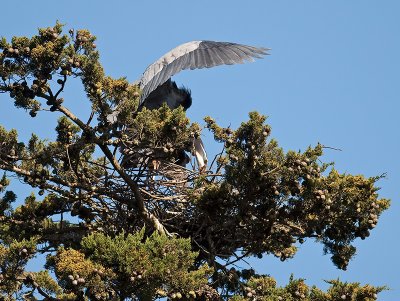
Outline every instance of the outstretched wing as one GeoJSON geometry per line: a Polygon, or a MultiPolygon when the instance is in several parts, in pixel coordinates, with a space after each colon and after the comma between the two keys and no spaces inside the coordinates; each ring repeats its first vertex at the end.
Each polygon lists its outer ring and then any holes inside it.
{"type": "Polygon", "coordinates": [[[188,69],[193,69],[208,68],[220,65],[225,65],[238,64],[247,61],[254,61],[254,58],[260,58],[264,55],[267,55],[267,48],[261,48],[233,43],[225,42],[203,41],[193,41],[181,45],[170,51],[148,67],[139,80],[139,85],[142,90],[140,104],[145,100],[148,95],[174,75],[183,70],[188,69]]]}

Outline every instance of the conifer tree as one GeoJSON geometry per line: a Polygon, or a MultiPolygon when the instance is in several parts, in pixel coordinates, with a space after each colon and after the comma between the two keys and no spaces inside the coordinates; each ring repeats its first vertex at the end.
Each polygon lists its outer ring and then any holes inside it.
{"type": "Polygon", "coordinates": [[[335,266],[345,270],[356,251],[354,240],[367,238],[377,223],[381,213],[389,207],[389,200],[379,198],[376,183],[382,176],[368,177],[341,173],[331,164],[321,163],[324,147],[319,144],[304,151],[284,151],[270,135],[271,129],[263,115],[251,111],[249,118],[236,129],[219,126],[210,116],[204,119],[204,130],[210,131],[222,150],[204,172],[193,166],[182,166],[176,163],[181,152],[191,153],[193,137],[201,135],[202,125],[189,121],[183,109],[170,110],[166,105],[157,110],[137,110],[140,90],[124,78],[115,79],[106,75],[100,62],[94,36],[86,30],[63,32],[63,26],[58,23],[54,27],[42,28],[34,37],[16,37],[0,40],[0,90],[2,102],[11,99],[17,109],[23,109],[39,122],[46,123],[45,115],[52,114],[60,116],[56,125],[45,124],[55,129],[56,137],[54,141],[42,139],[34,132],[28,142],[19,140],[17,130],[0,126],[0,222],[0,300],[150,300],[164,298],[171,300],[374,300],[384,288],[332,280],[327,291],[307,286],[303,279],[290,278],[287,286],[279,287],[271,276],[258,274],[256,270],[239,268],[234,264],[248,257],[270,255],[286,260],[295,256],[298,245],[312,239],[321,244],[335,266]],[[63,91],[68,84],[77,80],[82,82],[87,99],[82,99],[82,106],[89,105],[92,112],[84,120],[68,108],[69,99],[63,99],[63,91]],[[16,179],[32,187],[32,194],[25,196],[9,188],[10,181],[16,179]],[[33,258],[43,262],[41,272],[31,272],[25,266],[33,258]],[[106,117],[118,106],[120,112],[117,123],[110,124],[106,117]]]}

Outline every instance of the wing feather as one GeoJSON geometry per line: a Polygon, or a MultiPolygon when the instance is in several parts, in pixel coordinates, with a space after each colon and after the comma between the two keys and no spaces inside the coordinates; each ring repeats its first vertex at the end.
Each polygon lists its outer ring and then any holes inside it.
{"type": "Polygon", "coordinates": [[[223,59],[219,53],[216,49],[211,48],[210,50],[211,54],[215,61],[215,66],[222,65],[224,64],[224,60],[223,59]]]}
{"type": "Polygon", "coordinates": [[[193,41],[181,45],[170,51],[148,67],[139,80],[139,85],[142,90],[140,104],[144,101],[148,95],[174,75],[183,70],[188,69],[194,69],[209,68],[220,65],[225,65],[240,64],[246,61],[254,61],[254,58],[262,58],[263,55],[267,55],[267,48],[259,48],[240,44],[225,42],[203,41],[193,41]]]}
{"type": "Polygon", "coordinates": [[[229,48],[228,47],[220,48],[221,47],[215,49],[215,51],[217,51],[223,59],[224,63],[224,64],[228,65],[232,65],[236,63],[234,59],[232,57],[229,52],[229,48]]]}
{"type": "Polygon", "coordinates": [[[194,52],[191,52],[187,54],[188,58],[188,69],[192,70],[196,69],[195,59],[195,55],[194,52]]]}

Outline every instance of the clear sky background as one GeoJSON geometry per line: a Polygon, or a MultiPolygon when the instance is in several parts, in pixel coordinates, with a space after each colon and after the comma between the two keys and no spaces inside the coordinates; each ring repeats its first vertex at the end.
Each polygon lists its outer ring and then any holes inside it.
{"type": "MultiPolygon", "coordinates": [[[[2,24],[0,35],[9,38],[13,35],[34,35],[37,28],[54,25],[56,20],[66,24],[66,28],[87,28],[98,37],[97,45],[107,74],[116,77],[126,76],[131,82],[139,77],[148,65],[169,50],[187,41],[203,39],[234,42],[271,48],[271,55],[252,64],[221,67],[206,70],[184,71],[174,79],[192,90],[193,104],[188,113],[192,121],[202,122],[204,116],[211,115],[222,125],[236,127],[247,118],[248,112],[255,110],[269,116],[268,122],[272,127],[272,134],[285,149],[303,150],[308,146],[320,142],[325,145],[342,149],[342,151],[327,150],[323,158],[326,162],[335,161],[337,169],[342,172],[372,176],[387,173],[387,178],[379,181],[381,197],[392,199],[392,206],[383,216],[368,240],[356,241],[357,255],[345,272],[335,269],[328,256],[323,256],[322,246],[311,241],[302,246],[294,259],[284,263],[273,257],[249,261],[258,272],[269,273],[277,279],[280,285],[285,285],[291,273],[306,280],[307,284],[325,287],[324,279],[337,279],[388,286],[392,289],[380,295],[380,300],[400,300],[399,219],[400,178],[399,174],[400,122],[398,116],[400,109],[399,97],[400,93],[399,73],[400,67],[400,1],[352,0],[320,1],[298,0],[284,1],[236,1],[230,0],[194,1],[3,1],[0,7],[2,24]]],[[[42,113],[32,120],[26,112],[16,110],[5,95],[0,95],[0,125],[22,129],[20,138],[25,139],[34,131],[53,137],[55,114],[42,113]]],[[[66,91],[66,104],[83,117],[88,111],[88,104],[82,96],[81,86],[77,84],[66,91]]],[[[205,134],[206,146],[210,153],[216,153],[220,147],[205,134]]]]}

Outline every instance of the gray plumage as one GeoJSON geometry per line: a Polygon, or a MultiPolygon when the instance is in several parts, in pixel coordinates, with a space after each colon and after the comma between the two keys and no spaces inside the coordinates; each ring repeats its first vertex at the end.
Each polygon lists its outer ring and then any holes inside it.
{"type": "MultiPolygon", "coordinates": [[[[209,68],[220,65],[225,65],[240,64],[246,61],[254,61],[255,58],[262,58],[263,55],[267,55],[267,48],[260,48],[228,42],[202,41],[193,41],[181,45],[171,50],[152,64],[148,66],[142,76],[135,84],[138,84],[142,92],[139,103],[139,112],[144,106],[148,109],[159,109],[165,101],[172,110],[182,105],[185,110],[191,106],[192,100],[190,90],[183,87],[178,88],[175,82],[171,81],[171,77],[183,70],[190,69],[194,69],[209,68]]],[[[205,170],[207,163],[207,155],[201,138],[193,138],[193,148],[192,153],[195,157],[200,170],[205,170]]],[[[107,116],[108,121],[112,123],[116,122],[118,117],[118,108],[114,112],[107,116]]],[[[182,157],[186,153],[182,151],[182,157]]],[[[182,161],[182,165],[188,162],[182,161]]]]}
{"type": "Polygon", "coordinates": [[[202,41],[193,41],[181,45],[171,50],[155,62],[147,67],[141,78],[137,82],[142,92],[140,100],[140,105],[142,105],[148,96],[161,85],[170,79],[174,75],[183,70],[190,69],[194,69],[209,68],[220,65],[228,65],[244,63],[246,61],[254,61],[254,58],[260,58],[264,55],[267,55],[267,48],[260,48],[228,42],[202,41]]]}
{"type": "Polygon", "coordinates": [[[166,82],[159,86],[153,91],[149,94],[139,107],[139,111],[141,107],[145,107],[148,109],[159,109],[165,101],[170,109],[175,109],[181,106],[186,110],[192,105],[191,91],[183,87],[178,88],[175,82],[170,79],[169,78],[166,82]]]}
{"type": "MultiPolygon", "coordinates": [[[[156,109],[162,106],[165,101],[172,110],[182,105],[185,110],[191,106],[192,102],[190,91],[184,88],[178,88],[175,82],[171,81],[171,77],[181,71],[187,69],[195,69],[208,68],[220,65],[227,65],[243,63],[246,61],[254,61],[254,58],[260,58],[267,53],[267,49],[227,42],[201,41],[193,41],[181,45],[170,51],[148,67],[137,82],[142,92],[139,104],[139,110],[143,107],[150,109],[156,109]]],[[[204,170],[208,161],[206,152],[201,138],[193,138],[193,152],[200,170],[204,170]]]]}

